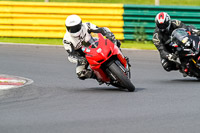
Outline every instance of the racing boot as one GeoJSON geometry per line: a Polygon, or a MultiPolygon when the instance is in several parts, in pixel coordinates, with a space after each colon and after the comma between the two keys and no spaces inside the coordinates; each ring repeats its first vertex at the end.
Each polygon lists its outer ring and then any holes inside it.
{"type": "Polygon", "coordinates": [[[98,81],[99,85],[103,84],[105,82],[103,82],[99,79],[97,77],[95,73],[93,72],[95,71],[93,71],[89,69],[87,69],[91,71],[91,74],[89,78],[96,79],[98,81]]]}
{"type": "Polygon", "coordinates": [[[92,71],[85,69],[83,69],[83,70],[77,73],[78,78],[82,80],[84,80],[91,77],[92,75],[92,71]]]}

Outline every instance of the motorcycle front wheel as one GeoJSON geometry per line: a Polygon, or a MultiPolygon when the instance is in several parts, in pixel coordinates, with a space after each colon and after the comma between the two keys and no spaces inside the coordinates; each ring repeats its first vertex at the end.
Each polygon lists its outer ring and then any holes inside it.
{"type": "Polygon", "coordinates": [[[133,92],[135,90],[135,86],[132,84],[130,80],[127,76],[123,71],[124,70],[121,70],[119,66],[113,62],[109,67],[110,72],[116,77],[119,82],[121,86],[122,87],[128,89],[129,92],[133,92]]]}

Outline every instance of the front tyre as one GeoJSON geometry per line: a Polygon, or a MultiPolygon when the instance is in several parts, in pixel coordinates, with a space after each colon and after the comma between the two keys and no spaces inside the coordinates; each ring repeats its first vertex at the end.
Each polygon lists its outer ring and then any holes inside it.
{"type": "Polygon", "coordinates": [[[130,80],[127,76],[119,67],[119,66],[114,63],[112,63],[109,67],[110,72],[116,77],[119,82],[122,88],[123,87],[127,89],[128,89],[129,92],[133,92],[135,90],[135,86],[132,84],[130,80]]]}

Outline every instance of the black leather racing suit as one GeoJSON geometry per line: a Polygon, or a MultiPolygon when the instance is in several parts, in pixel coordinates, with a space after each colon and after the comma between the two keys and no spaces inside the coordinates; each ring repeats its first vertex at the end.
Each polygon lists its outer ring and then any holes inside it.
{"type": "Polygon", "coordinates": [[[169,42],[171,34],[173,31],[174,30],[178,28],[187,28],[187,26],[185,24],[178,20],[173,20],[171,21],[171,25],[169,29],[170,30],[165,30],[163,33],[157,26],[153,34],[153,42],[156,47],[160,53],[161,61],[163,67],[166,71],[177,70],[179,69],[177,65],[176,67],[176,63],[173,62],[168,60],[168,55],[173,52],[172,51],[169,45],[170,41],[169,42]]]}

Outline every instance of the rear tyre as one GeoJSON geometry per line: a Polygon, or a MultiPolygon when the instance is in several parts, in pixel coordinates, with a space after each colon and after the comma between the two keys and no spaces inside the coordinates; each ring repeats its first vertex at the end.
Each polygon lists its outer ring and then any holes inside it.
{"type": "Polygon", "coordinates": [[[114,63],[112,63],[109,67],[110,72],[115,76],[120,83],[121,87],[128,89],[129,92],[133,92],[135,90],[135,86],[132,84],[130,80],[127,76],[119,67],[120,66],[118,66],[114,63]]]}

